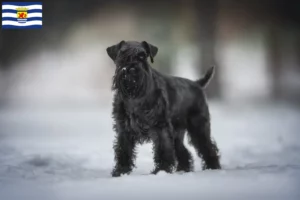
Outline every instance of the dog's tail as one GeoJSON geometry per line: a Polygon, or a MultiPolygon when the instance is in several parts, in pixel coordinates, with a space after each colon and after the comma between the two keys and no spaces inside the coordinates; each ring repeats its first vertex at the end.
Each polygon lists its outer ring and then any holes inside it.
{"type": "Polygon", "coordinates": [[[213,66],[209,69],[208,69],[204,76],[195,82],[198,83],[202,88],[206,88],[213,76],[215,71],[215,67],[213,66]]]}

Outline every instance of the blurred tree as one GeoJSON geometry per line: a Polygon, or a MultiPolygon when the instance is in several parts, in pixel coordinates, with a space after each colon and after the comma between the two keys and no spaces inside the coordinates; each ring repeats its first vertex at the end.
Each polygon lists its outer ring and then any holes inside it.
{"type": "Polygon", "coordinates": [[[164,73],[171,73],[171,64],[175,51],[173,47],[172,37],[170,37],[172,34],[174,21],[174,17],[176,14],[176,9],[178,5],[176,0],[170,1],[137,1],[135,4],[137,12],[138,31],[141,33],[139,34],[145,37],[141,40],[150,40],[147,42],[151,42],[159,48],[158,54],[159,58],[155,59],[154,67],[159,67],[160,71],[164,73]]]}
{"type": "MultiPolygon", "coordinates": [[[[297,62],[297,66],[299,69],[300,71],[300,37],[297,37],[297,42],[295,46],[296,46],[296,50],[297,62]]],[[[298,30],[298,34],[296,35],[300,35],[300,30],[298,30]]]]}
{"type": "Polygon", "coordinates": [[[271,82],[272,88],[271,93],[271,97],[277,99],[281,97],[282,96],[281,79],[282,62],[281,56],[282,58],[282,56],[280,40],[280,30],[278,30],[277,25],[273,24],[270,25],[268,29],[267,40],[267,54],[268,58],[267,63],[271,76],[271,82]]]}
{"type": "Polygon", "coordinates": [[[216,66],[217,71],[207,90],[208,97],[213,98],[221,98],[221,92],[220,75],[222,67],[218,61],[216,55],[216,36],[217,28],[218,4],[218,0],[208,0],[210,1],[203,0],[199,1],[195,0],[195,6],[197,10],[198,22],[199,22],[198,27],[199,43],[201,54],[200,65],[202,69],[206,69],[212,66],[216,66]]]}
{"type": "Polygon", "coordinates": [[[290,32],[295,30],[295,28],[299,30],[300,24],[300,18],[299,14],[300,6],[300,2],[293,0],[289,1],[277,0],[273,1],[269,0],[264,2],[263,6],[264,8],[264,17],[266,18],[267,36],[267,42],[268,68],[270,72],[271,76],[272,86],[271,97],[277,99],[281,98],[285,98],[283,91],[284,90],[281,78],[283,73],[283,69],[287,67],[284,59],[283,58],[283,42],[287,41],[283,34],[284,31],[290,32]]]}

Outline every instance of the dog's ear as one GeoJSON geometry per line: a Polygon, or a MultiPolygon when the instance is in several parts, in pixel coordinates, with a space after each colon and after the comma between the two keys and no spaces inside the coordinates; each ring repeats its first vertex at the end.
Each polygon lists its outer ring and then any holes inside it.
{"type": "Polygon", "coordinates": [[[115,61],[115,60],[117,56],[118,52],[122,46],[125,42],[123,39],[121,42],[115,45],[111,46],[106,49],[107,53],[112,60],[115,61]]]}
{"type": "Polygon", "coordinates": [[[151,62],[152,63],[154,62],[153,58],[155,57],[158,51],[158,48],[155,46],[146,42],[147,41],[142,41],[142,43],[141,43],[144,48],[145,48],[148,55],[150,56],[151,62]]]}

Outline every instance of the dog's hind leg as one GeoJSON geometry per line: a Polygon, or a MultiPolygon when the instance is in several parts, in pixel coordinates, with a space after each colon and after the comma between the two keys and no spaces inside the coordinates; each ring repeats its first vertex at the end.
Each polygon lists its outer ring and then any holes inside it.
{"type": "Polygon", "coordinates": [[[185,131],[183,131],[177,134],[174,142],[175,144],[175,152],[178,163],[176,171],[181,171],[188,172],[193,171],[193,160],[192,156],[188,150],[184,145],[183,140],[184,142],[184,137],[185,131]]]}
{"type": "Polygon", "coordinates": [[[199,157],[202,158],[203,162],[203,169],[220,169],[221,167],[219,159],[219,154],[218,156],[219,151],[215,142],[212,140],[210,130],[210,121],[207,107],[206,110],[207,111],[205,115],[203,115],[203,112],[193,112],[188,121],[188,131],[190,138],[190,142],[195,148],[197,152],[199,157]]]}

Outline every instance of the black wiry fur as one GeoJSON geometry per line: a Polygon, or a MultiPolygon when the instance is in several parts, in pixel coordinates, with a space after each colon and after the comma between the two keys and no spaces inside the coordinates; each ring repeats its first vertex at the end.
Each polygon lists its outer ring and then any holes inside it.
{"type": "Polygon", "coordinates": [[[188,172],[193,170],[193,160],[191,155],[184,145],[183,140],[186,129],[190,139],[190,143],[195,147],[199,156],[203,161],[203,169],[220,169],[218,150],[216,143],[212,140],[210,132],[210,119],[209,110],[203,90],[210,80],[214,72],[214,68],[210,69],[203,78],[196,81],[192,81],[184,78],[163,75],[149,65],[146,58],[150,57],[152,63],[157,52],[158,48],[146,42],[129,42],[121,41],[120,43],[107,48],[108,55],[112,58],[116,65],[116,71],[113,80],[113,89],[115,93],[113,104],[114,129],[116,133],[116,138],[114,146],[116,165],[112,172],[112,176],[119,176],[122,174],[129,174],[135,166],[136,151],[135,148],[137,144],[152,141],[153,146],[155,169],[151,172],[155,174],[161,170],[172,173],[177,165],[176,170],[188,172]]]}

